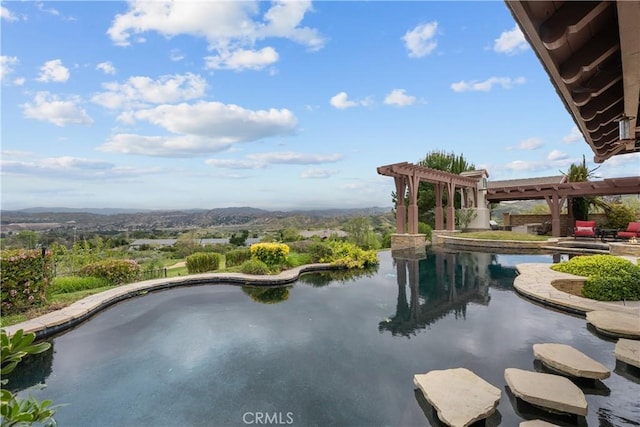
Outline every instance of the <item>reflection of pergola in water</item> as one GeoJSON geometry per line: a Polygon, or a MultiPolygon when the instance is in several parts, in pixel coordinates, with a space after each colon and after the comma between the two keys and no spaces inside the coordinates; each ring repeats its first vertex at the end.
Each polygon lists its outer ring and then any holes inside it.
{"type": "MultiPolygon", "coordinates": [[[[456,281],[456,265],[461,262],[459,254],[445,253],[430,254],[435,260],[436,281],[433,285],[445,291],[434,298],[420,294],[420,256],[396,255],[395,250],[393,255],[396,265],[398,290],[396,313],[392,318],[379,323],[379,332],[390,331],[392,335],[411,336],[453,312],[457,316],[466,317],[466,306],[471,302],[487,305],[489,300],[487,285],[477,272],[473,271],[473,265],[468,263],[459,270],[459,280],[456,281]],[[410,291],[409,299],[407,301],[407,277],[410,291]]],[[[426,258],[422,253],[422,259],[426,258]]]]}

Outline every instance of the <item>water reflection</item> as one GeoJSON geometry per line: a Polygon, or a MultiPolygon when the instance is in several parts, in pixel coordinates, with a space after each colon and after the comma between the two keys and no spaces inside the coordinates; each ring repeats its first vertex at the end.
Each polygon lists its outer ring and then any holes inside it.
{"type": "Polygon", "coordinates": [[[36,354],[29,354],[23,358],[13,371],[6,375],[3,379],[8,380],[7,388],[12,392],[16,392],[38,384],[44,384],[46,380],[52,372],[52,367],[54,355],[54,342],[50,341],[51,347],[46,351],[36,354]]]}
{"type": "Polygon", "coordinates": [[[426,252],[419,250],[392,251],[396,271],[398,291],[395,314],[379,323],[379,332],[389,331],[395,336],[411,336],[451,313],[457,318],[465,318],[467,305],[471,303],[488,305],[490,300],[488,288],[492,281],[488,267],[496,255],[481,253],[468,253],[426,252]]]}
{"type": "Polygon", "coordinates": [[[299,278],[299,282],[311,285],[313,287],[323,287],[328,285],[333,282],[338,282],[343,283],[354,282],[358,279],[366,277],[373,277],[377,274],[379,266],[378,265],[375,265],[360,269],[348,269],[319,272],[304,274],[299,278]]]}
{"type": "Polygon", "coordinates": [[[264,304],[276,304],[288,300],[289,296],[289,287],[277,287],[243,286],[242,288],[243,292],[249,296],[253,301],[264,304]]]}

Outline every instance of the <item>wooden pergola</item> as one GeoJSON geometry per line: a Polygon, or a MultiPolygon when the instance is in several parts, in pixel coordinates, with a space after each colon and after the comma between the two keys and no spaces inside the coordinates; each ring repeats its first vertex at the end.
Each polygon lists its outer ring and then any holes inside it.
{"type": "Polygon", "coordinates": [[[570,182],[551,184],[536,184],[494,187],[490,185],[485,196],[488,202],[499,202],[504,201],[545,199],[549,207],[552,215],[552,235],[558,238],[561,234],[560,225],[560,215],[562,207],[568,197],[612,195],[640,194],[640,177],[628,177],[624,178],[611,178],[598,181],[576,182],[570,182]]]}
{"type": "Polygon", "coordinates": [[[442,201],[443,189],[447,189],[448,198],[447,211],[447,230],[455,230],[455,220],[454,195],[457,188],[470,189],[474,191],[473,204],[477,207],[478,196],[477,191],[478,183],[476,179],[404,162],[377,167],[378,174],[393,177],[395,184],[397,197],[396,216],[396,233],[404,235],[407,222],[407,212],[408,214],[408,234],[418,234],[418,208],[417,204],[419,183],[423,181],[434,184],[436,201],[435,214],[435,230],[444,230],[442,201]],[[404,197],[408,188],[409,204],[408,211],[404,197]]]}

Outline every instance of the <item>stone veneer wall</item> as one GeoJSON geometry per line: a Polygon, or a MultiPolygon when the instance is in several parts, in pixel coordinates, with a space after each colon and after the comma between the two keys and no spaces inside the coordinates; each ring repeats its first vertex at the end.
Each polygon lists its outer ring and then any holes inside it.
{"type": "MultiPolygon", "coordinates": [[[[509,225],[513,227],[534,223],[542,223],[552,220],[551,214],[513,214],[505,213],[503,216],[504,225],[509,225]]],[[[568,214],[561,214],[560,218],[561,234],[563,236],[567,235],[568,226],[568,214]]],[[[605,213],[601,214],[589,214],[589,220],[595,220],[597,225],[605,224],[607,220],[605,213]]]]}
{"type": "Polygon", "coordinates": [[[391,250],[397,249],[412,248],[424,247],[426,244],[426,234],[391,234],[391,250]]]}
{"type": "Polygon", "coordinates": [[[640,244],[618,243],[613,242],[609,244],[609,248],[611,256],[612,255],[620,256],[624,255],[633,256],[640,258],[640,244]]]}

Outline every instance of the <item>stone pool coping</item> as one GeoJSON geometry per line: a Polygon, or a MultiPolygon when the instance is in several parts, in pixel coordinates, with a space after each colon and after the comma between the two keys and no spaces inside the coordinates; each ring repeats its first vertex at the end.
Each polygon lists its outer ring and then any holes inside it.
{"type": "Polygon", "coordinates": [[[276,275],[251,275],[240,273],[207,273],[148,280],[120,286],[84,298],[66,307],[20,323],[3,327],[8,335],[12,335],[21,328],[26,333],[36,333],[36,339],[42,339],[71,328],[79,324],[108,307],[121,301],[151,292],[177,287],[210,284],[252,285],[261,286],[276,286],[294,283],[303,273],[339,270],[345,267],[322,263],[314,263],[301,266],[286,270],[276,275]]]}
{"type": "Polygon", "coordinates": [[[640,317],[640,301],[626,301],[604,302],[581,297],[564,292],[554,287],[553,282],[584,282],[584,277],[552,270],[550,264],[524,263],[515,265],[520,274],[514,279],[513,287],[516,291],[526,297],[543,304],[565,311],[584,316],[588,312],[597,310],[631,314],[640,317]]]}

